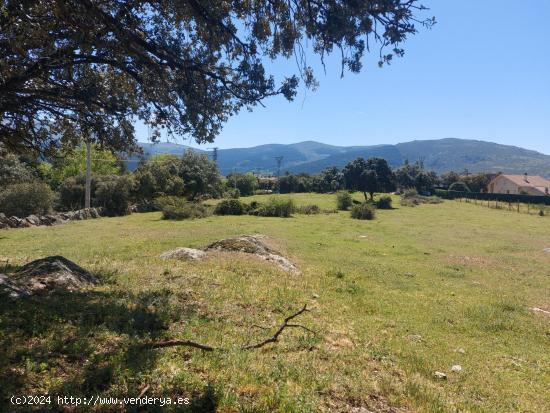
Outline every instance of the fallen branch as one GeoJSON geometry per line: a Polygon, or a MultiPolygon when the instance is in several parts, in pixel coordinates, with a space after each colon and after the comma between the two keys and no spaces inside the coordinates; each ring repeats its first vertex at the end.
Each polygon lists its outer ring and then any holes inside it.
{"type": "MultiPolygon", "coordinates": [[[[288,323],[308,310],[306,303],[300,310],[285,318],[283,322],[273,336],[254,344],[240,346],[240,349],[245,350],[258,349],[270,343],[278,342],[279,337],[287,327],[294,328],[301,328],[315,335],[314,331],[302,325],[288,323]]],[[[227,350],[228,349],[214,347],[196,342],[191,340],[183,339],[173,339],[164,341],[147,343],[143,345],[143,347],[153,349],[180,346],[187,346],[210,352],[215,351],[227,350]]]]}
{"type": "Polygon", "coordinates": [[[210,352],[218,349],[217,348],[206,345],[189,340],[185,339],[174,339],[170,340],[156,342],[146,343],[143,347],[152,349],[169,347],[180,346],[187,346],[192,347],[206,351],[210,352]]]}
{"type": "Polygon", "coordinates": [[[303,313],[307,311],[307,303],[300,310],[284,319],[283,323],[281,325],[278,329],[273,336],[258,343],[250,345],[240,347],[245,350],[261,348],[262,347],[269,343],[277,342],[278,338],[285,328],[290,327],[300,327],[310,331],[312,331],[303,326],[295,324],[289,324],[289,321],[297,317],[303,313]]]}

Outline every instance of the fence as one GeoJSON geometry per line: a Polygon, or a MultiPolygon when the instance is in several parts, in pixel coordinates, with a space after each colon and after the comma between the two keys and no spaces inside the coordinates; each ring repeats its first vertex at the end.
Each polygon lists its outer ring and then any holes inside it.
{"type": "Polygon", "coordinates": [[[445,199],[470,199],[477,200],[494,201],[506,203],[520,203],[536,205],[550,205],[550,196],[519,195],[513,194],[487,193],[483,193],[459,191],[453,191],[437,189],[435,191],[435,195],[445,199]]]}

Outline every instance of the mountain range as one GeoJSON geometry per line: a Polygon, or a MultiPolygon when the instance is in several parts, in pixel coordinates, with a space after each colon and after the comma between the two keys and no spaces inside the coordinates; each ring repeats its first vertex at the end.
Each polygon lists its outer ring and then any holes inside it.
{"type": "MultiPolygon", "coordinates": [[[[268,144],[247,148],[218,149],[217,160],[221,172],[225,175],[233,171],[244,172],[275,173],[277,169],[276,157],[283,156],[281,171],[317,173],[329,166],[336,166],[341,168],[350,161],[358,157],[368,158],[373,156],[385,158],[392,167],[398,167],[407,160],[412,163],[418,160],[423,161],[425,168],[440,173],[452,170],[459,172],[466,170],[472,173],[479,172],[496,172],[550,176],[550,156],[531,150],[478,140],[448,138],[436,140],[418,140],[390,145],[354,146],[335,146],[312,141],[307,141],[291,144],[268,144]]],[[[212,155],[212,151],[205,151],[174,143],[139,143],[143,150],[142,157],[146,159],[153,155],[165,153],[180,155],[188,149],[212,155]]],[[[135,169],[135,156],[134,161],[127,164],[129,169],[135,169]]]]}

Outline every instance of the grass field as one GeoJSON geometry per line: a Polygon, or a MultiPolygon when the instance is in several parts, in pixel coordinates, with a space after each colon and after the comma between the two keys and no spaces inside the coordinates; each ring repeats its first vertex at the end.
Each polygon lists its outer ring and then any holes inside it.
{"type": "MultiPolygon", "coordinates": [[[[158,212],[78,222],[60,226],[0,231],[0,259],[9,259],[8,271],[28,261],[50,255],[63,255],[98,275],[103,283],[89,291],[20,301],[14,304],[0,297],[0,398],[15,394],[40,394],[136,396],[148,384],[147,396],[189,396],[193,404],[180,411],[209,412],[409,412],[537,412],[550,411],[550,317],[531,311],[532,306],[550,310],[550,254],[542,250],[550,246],[550,219],[450,201],[441,204],[407,207],[378,211],[376,221],[352,221],[347,212],[287,218],[215,217],[192,221],[162,221],[158,212]],[[286,273],[269,263],[244,256],[218,254],[201,263],[160,260],[159,253],[179,246],[200,247],[222,238],[243,234],[266,234],[301,269],[301,275],[286,273]],[[286,329],[279,342],[250,352],[236,347],[271,335],[283,319],[307,303],[311,310],[296,321],[315,331],[316,336],[300,329],[286,329]],[[229,350],[209,353],[187,347],[151,350],[139,348],[141,342],[167,338],[187,338],[229,350]],[[446,381],[433,377],[436,370],[447,374],[446,381]],[[451,372],[452,365],[460,365],[463,371],[451,372]]],[[[292,196],[298,204],[317,204],[323,208],[334,208],[335,195],[297,194],[292,196]]],[[[100,411],[122,411],[105,405],[100,411]]]]}

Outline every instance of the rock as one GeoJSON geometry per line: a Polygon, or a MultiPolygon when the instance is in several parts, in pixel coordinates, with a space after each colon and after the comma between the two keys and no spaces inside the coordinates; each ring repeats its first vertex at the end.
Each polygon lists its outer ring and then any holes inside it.
{"type": "Polygon", "coordinates": [[[434,377],[438,379],[445,380],[447,379],[447,375],[446,374],[442,372],[437,371],[435,372],[434,373],[434,377]]]}
{"type": "Polygon", "coordinates": [[[459,365],[454,365],[451,367],[451,371],[455,372],[457,373],[462,371],[462,367],[459,365]]]}
{"type": "Polygon", "coordinates": [[[161,254],[160,257],[164,259],[184,259],[195,260],[195,261],[203,259],[207,253],[201,250],[197,249],[182,247],[181,248],[177,248],[173,250],[167,251],[161,254]]]}
{"type": "Polygon", "coordinates": [[[461,354],[465,354],[467,352],[462,348],[458,348],[454,351],[461,354]]]}
{"type": "Polygon", "coordinates": [[[423,337],[419,334],[412,334],[408,336],[409,340],[415,342],[421,342],[423,341],[423,337]]]}
{"type": "Polygon", "coordinates": [[[281,268],[286,271],[293,272],[298,272],[297,267],[285,257],[281,256],[278,252],[273,250],[262,241],[265,236],[258,235],[250,236],[247,235],[243,236],[225,239],[217,241],[207,246],[204,250],[214,250],[230,252],[239,252],[251,254],[268,261],[273,261],[281,268]]]}
{"type": "Polygon", "coordinates": [[[11,218],[8,218],[8,224],[10,228],[18,228],[21,226],[21,222],[22,220],[17,217],[13,216],[9,217],[11,218]]]}
{"type": "Polygon", "coordinates": [[[0,273],[0,290],[2,290],[12,298],[19,298],[24,297],[29,295],[28,292],[23,289],[19,286],[12,280],[5,275],[0,273]]]}
{"type": "Polygon", "coordinates": [[[406,272],[404,275],[408,277],[415,277],[415,274],[411,272],[406,272]]]}
{"type": "Polygon", "coordinates": [[[98,280],[88,272],[73,262],[61,256],[52,256],[30,262],[24,266],[12,276],[11,281],[20,289],[24,291],[29,295],[42,290],[48,291],[62,289],[73,291],[81,289],[88,286],[97,284],[98,280]]]}
{"type": "Polygon", "coordinates": [[[543,252],[550,253],[550,248],[545,248],[544,247],[543,252]]]}
{"type": "Polygon", "coordinates": [[[41,225],[41,223],[40,218],[35,215],[30,215],[25,219],[33,226],[37,226],[41,225]]]}
{"type": "Polygon", "coordinates": [[[550,316],[550,311],[542,309],[542,308],[535,307],[531,309],[533,310],[532,311],[543,314],[549,316],[550,316]]]}
{"type": "Polygon", "coordinates": [[[312,296],[313,299],[318,299],[319,298],[319,294],[315,293],[313,293],[312,296]]]}

